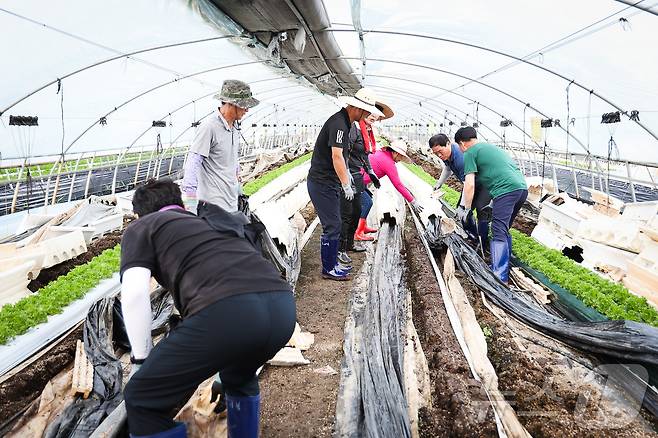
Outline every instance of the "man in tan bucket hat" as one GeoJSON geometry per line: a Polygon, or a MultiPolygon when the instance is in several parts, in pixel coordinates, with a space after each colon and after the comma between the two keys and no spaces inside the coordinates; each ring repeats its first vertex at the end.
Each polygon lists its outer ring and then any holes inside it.
{"type": "Polygon", "coordinates": [[[254,98],[248,84],[238,80],[230,79],[224,81],[220,93],[213,96],[221,102],[218,113],[206,120],[197,128],[197,132],[187,158],[183,182],[181,186],[185,203],[187,209],[202,216],[210,216],[217,207],[227,212],[238,211],[238,197],[240,193],[239,171],[240,131],[237,124],[251,108],[259,104],[258,100],[254,98]]]}

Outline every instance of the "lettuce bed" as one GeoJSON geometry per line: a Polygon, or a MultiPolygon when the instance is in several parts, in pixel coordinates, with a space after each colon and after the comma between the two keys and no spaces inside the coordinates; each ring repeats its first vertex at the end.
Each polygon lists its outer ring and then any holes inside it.
{"type": "MultiPolygon", "coordinates": [[[[59,277],[35,293],[13,304],[7,304],[0,309],[0,345],[6,344],[9,340],[26,332],[32,327],[47,321],[48,317],[59,313],[69,304],[82,297],[90,290],[99,284],[101,280],[111,277],[120,268],[120,244],[113,248],[106,250],[87,263],[76,267],[64,275],[59,277]]],[[[260,177],[246,184],[244,188],[245,194],[251,195],[282,174],[310,159],[312,153],[308,153],[278,168],[266,173],[260,177]]]]}
{"type": "MultiPolygon", "coordinates": [[[[611,319],[623,319],[646,323],[658,327],[658,313],[654,307],[649,304],[645,298],[636,296],[629,292],[623,285],[607,280],[565,256],[560,252],[546,247],[532,238],[512,228],[513,250],[514,255],[522,262],[545,275],[549,280],[565,289],[589,306],[611,319]]],[[[405,163],[410,170],[426,182],[433,185],[436,181],[419,166],[405,163]]],[[[441,189],[445,191],[444,199],[454,207],[457,203],[460,193],[445,185],[441,189]]]]}
{"type": "Polygon", "coordinates": [[[295,167],[299,166],[309,160],[312,156],[312,152],[303,155],[290,162],[283,165],[264,174],[252,181],[246,184],[243,188],[244,193],[249,196],[251,196],[261,188],[279,176],[295,167]]]}
{"type": "Polygon", "coordinates": [[[6,304],[0,310],[0,345],[7,343],[11,338],[23,334],[30,328],[46,321],[48,316],[60,313],[64,307],[83,296],[91,289],[98,285],[102,280],[110,277],[119,270],[120,260],[120,244],[113,248],[105,250],[86,264],[75,267],[65,275],[58,278],[39,290],[38,292],[23,299],[14,304],[6,304]]]}

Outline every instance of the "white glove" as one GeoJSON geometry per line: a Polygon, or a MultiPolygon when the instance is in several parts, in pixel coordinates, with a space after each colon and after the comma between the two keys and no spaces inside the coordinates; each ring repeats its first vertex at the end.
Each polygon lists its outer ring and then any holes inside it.
{"type": "Polygon", "coordinates": [[[422,213],[423,209],[423,208],[418,202],[415,198],[410,204],[411,204],[411,206],[415,211],[418,214],[422,213]]]}
{"type": "Polygon", "coordinates": [[[354,191],[351,185],[349,183],[347,184],[342,185],[343,193],[344,191],[344,196],[347,201],[352,201],[354,197],[354,191]]]}
{"type": "Polygon", "coordinates": [[[186,210],[195,214],[197,214],[198,200],[195,192],[183,192],[182,197],[183,203],[186,210]]]}

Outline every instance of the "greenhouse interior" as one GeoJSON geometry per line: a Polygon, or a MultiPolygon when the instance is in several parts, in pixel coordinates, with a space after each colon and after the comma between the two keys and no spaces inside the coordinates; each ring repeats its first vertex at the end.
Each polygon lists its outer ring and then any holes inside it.
{"type": "Polygon", "coordinates": [[[0,96],[0,285],[0,437],[638,437],[658,436],[658,83],[658,0],[521,1],[339,0],[134,0],[130,2],[1,0],[0,5],[3,63],[0,96]]]}

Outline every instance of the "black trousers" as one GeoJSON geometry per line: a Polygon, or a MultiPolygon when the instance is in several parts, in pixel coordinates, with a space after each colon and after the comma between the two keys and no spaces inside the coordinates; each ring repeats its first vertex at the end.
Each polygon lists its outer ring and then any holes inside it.
{"type": "Polygon", "coordinates": [[[290,291],[241,294],[222,299],[184,320],[170,335],[155,346],[142,366],[126,385],[124,395],[130,433],[134,435],[149,435],[167,430],[175,426],[172,409],[190,397],[200,383],[219,372],[226,394],[232,396],[251,396],[259,394],[258,379],[255,371],[285,346],[294,331],[296,316],[294,296],[290,291]]]}
{"type": "Polygon", "coordinates": [[[341,200],[343,198],[342,191],[339,185],[328,183],[321,183],[307,178],[307,188],[311,201],[320,220],[322,227],[322,237],[331,240],[337,240],[340,238],[341,226],[341,214],[340,210],[341,200]]]}
{"type": "Polygon", "coordinates": [[[355,193],[352,201],[347,201],[343,195],[341,198],[341,220],[340,251],[346,251],[354,246],[354,234],[357,228],[361,213],[361,193],[355,193]]]}

